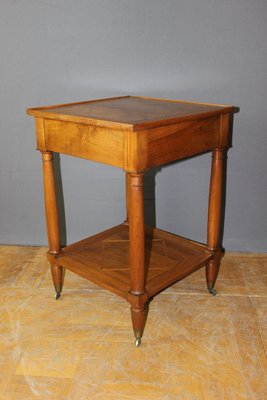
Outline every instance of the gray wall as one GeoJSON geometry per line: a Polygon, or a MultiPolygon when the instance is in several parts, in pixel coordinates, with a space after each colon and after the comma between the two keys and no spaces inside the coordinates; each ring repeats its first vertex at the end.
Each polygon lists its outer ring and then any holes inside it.
{"type": "MultiPolygon", "coordinates": [[[[46,245],[40,155],[35,150],[34,120],[24,114],[26,107],[129,94],[233,104],[240,107],[240,113],[235,115],[233,143],[234,147],[229,151],[224,243],[227,250],[265,252],[267,239],[267,142],[266,138],[267,76],[267,0],[35,0],[0,0],[0,47],[1,51],[0,72],[0,243],[46,245]]],[[[124,181],[123,172],[114,168],[62,155],[62,172],[65,201],[68,243],[121,222],[124,217],[124,181]]],[[[209,179],[210,155],[205,155],[165,167],[156,174],[156,222],[158,227],[201,241],[206,241],[207,194],[209,179]]]]}

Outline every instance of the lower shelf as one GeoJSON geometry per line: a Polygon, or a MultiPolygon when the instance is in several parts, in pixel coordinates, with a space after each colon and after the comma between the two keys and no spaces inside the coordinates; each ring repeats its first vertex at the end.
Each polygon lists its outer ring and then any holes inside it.
{"type": "MultiPolygon", "coordinates": [[[[66,247],[62,251],[56,258],[50,259],[50,261],[70,270],[100,286],[105,288],[116,294],[126,298],[130,288],[129,242],[129,228],[128,224],[122,224],[66,247]]],[[[150,298],[165,288],[195,271],[206,264],[208,260],[212,257],[212,253],[203,245],[189,240],[163,231],[155,228],[146,227],[145,254],[146,288],[150,298]]]]}

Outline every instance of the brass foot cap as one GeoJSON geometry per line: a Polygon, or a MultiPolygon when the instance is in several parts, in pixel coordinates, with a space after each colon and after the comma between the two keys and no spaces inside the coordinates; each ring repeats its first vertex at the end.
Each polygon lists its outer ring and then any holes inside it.
{"type": "Polygon", "coordinates": [[[58,291],[55,295],[55,299],[57,300],[58,298],[59,300],[60,294],[58,291]]]}
{"type": "Polygon", "coordinates": [[[211,295],[216,296],[217,294],[217,290],[214,288],[209,288],[209,291],[211,295]]]}

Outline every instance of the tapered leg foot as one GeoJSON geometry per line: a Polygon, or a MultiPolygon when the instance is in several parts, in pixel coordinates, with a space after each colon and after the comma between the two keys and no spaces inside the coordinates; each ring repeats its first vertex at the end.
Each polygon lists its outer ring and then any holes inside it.
{"type": "Polygon", "coordinates": [[[136,339],[135,342],[136,347],[139,347],[141,344],[141,340],[143,333],[145,325],[146,319],[146,313],[147,315],[145,308],[140,310],[134,310],[132,307],[131,312],[132,319],[134,334],[136,339]]]}
{"type": "Polygon", "coordinates": [[[55,286],[55,292],[56,290],[55,298],[56,300],[59,299],[59,298],[61,294],[62,288],[58,287],[55,286]]]}
{"type": "Polygon", "coordinates": [[[55,265],[52,265],[51,268],[51,272],[55,290],[56,294],[55,295],[56,300],[59,299],[60,296],[62,291],[63,283],[63,268],[59,266],[55,265]]]}
{"type": "Polygon", "coordinates": [[[137,308],[131,307],[131,313],[133,328],[134,333],[135,337],[135,344],[138,348],[141,344],[141,338],[142,338],[146,322],[148,311],[148,306],[146,303],[143,307],[137,308]]]}
{"type": "Polygon", "coordinates": [[[214,258],[209,261],[206,267],[206,275],[207,287],[211,295],[212,294],[214,297],[217,293],[217,292],[215,288],[214,289],[216,281],[220,266],[220,261],[222,256],[222,252],[220,250],[214,257],[214,258]]]}

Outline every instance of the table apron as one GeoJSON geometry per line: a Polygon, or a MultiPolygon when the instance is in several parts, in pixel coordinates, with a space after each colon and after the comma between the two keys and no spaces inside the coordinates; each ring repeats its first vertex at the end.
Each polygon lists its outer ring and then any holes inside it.
{"type": "Polygon", "coordinates": [[[152,167],[159,166],[166,163],[185,158],[206,152],[220,146],[221,119],[219,115],[213,118],[192,120],[178,124],[152,129],[149,134],[148,141],[148,156],[147,163],[148,167],[152,167]]]}
{"type": "Polygon", "coordinates": [[[123,131],[91,125],[53,120],[46,119],[48,120],[44,120],[44,131],[45,141],[44,145],[47,150],[91,160],[122,168],[124,167],[124,133],[123,131]]]}

